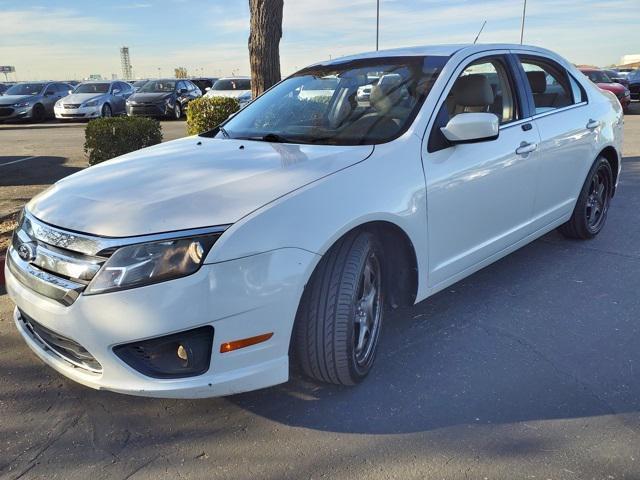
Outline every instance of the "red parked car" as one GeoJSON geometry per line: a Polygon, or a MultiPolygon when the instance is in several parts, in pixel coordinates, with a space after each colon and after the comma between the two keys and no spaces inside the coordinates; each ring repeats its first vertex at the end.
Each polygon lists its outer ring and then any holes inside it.
{"type": "Polygon", "coordinates": [[[580,71],[585,75],[602,90],[606,90],[614,93],[622,105],[624,113],[627,113],[631,102],[630,92],[628,88],[621,84],[614,82],[604,71],[593,68],[580,68],[580,71]]]}

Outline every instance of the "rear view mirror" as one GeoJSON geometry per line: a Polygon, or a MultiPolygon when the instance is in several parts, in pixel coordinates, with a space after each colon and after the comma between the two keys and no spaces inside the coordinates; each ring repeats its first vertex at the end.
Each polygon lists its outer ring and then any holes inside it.
{"type": "Polygon", "coordinates": [[[187,93],[187,89],[183,88],[179,90],[180,95],[181,94],[183,94],[187,93]]]}
{"type": "Polygon", "coordinates": [[[499,136],[499,119],[495,114],[477,112],[479,113],[462,113],[454,116],[441,130],[445,137],[452,143],[467,143],[494,140],[499,136]]]}

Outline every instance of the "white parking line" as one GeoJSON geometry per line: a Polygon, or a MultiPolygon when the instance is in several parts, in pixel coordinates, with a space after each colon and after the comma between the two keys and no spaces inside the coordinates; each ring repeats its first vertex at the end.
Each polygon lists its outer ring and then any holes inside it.
{"type": "Polygon", "coordinates": [[[38,156],[32,156],[30,157],[24,158],[0,164],[0,167],[17,163],[33,159],[38,158],[40,157],[38,156]]]}

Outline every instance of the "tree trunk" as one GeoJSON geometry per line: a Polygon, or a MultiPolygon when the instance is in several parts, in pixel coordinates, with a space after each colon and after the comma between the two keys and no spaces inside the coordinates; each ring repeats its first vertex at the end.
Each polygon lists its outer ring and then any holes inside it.
{"type": "Polygon", "coordinates": [[[250,23],[249,49],[251,73],[252,93],[254,98],[281,80],[279,49],[279,44],[282,34],[283,0],[249,0],[250,14],[251,18],[250,23]]]}

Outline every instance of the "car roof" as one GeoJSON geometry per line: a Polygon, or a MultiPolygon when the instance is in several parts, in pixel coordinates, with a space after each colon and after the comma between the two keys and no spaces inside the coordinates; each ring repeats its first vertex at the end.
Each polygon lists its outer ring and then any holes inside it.
{"type": "Polygon", "coordinates": [[[545,55],[556,55],[550,51],[536,46],[515,44],[443,44],[441,45],[429,45],[400,48],[365,52],[348,56],[341,57],[328,61],[320,62],[315,65],[325,65],[338,64],[347,61],[360,59],[392,57],[415,56],[451,56],[463,50],[470,55],[476,53],[481,53],[485,51],[509,49],[526,50],[545,55]]]}
{"type": "Polygon", "coordinates": [[[219,80],[248,80],[252,79],[248,76],[233,76],[231,77],[221,77],[217,79],[219,80]]]}

